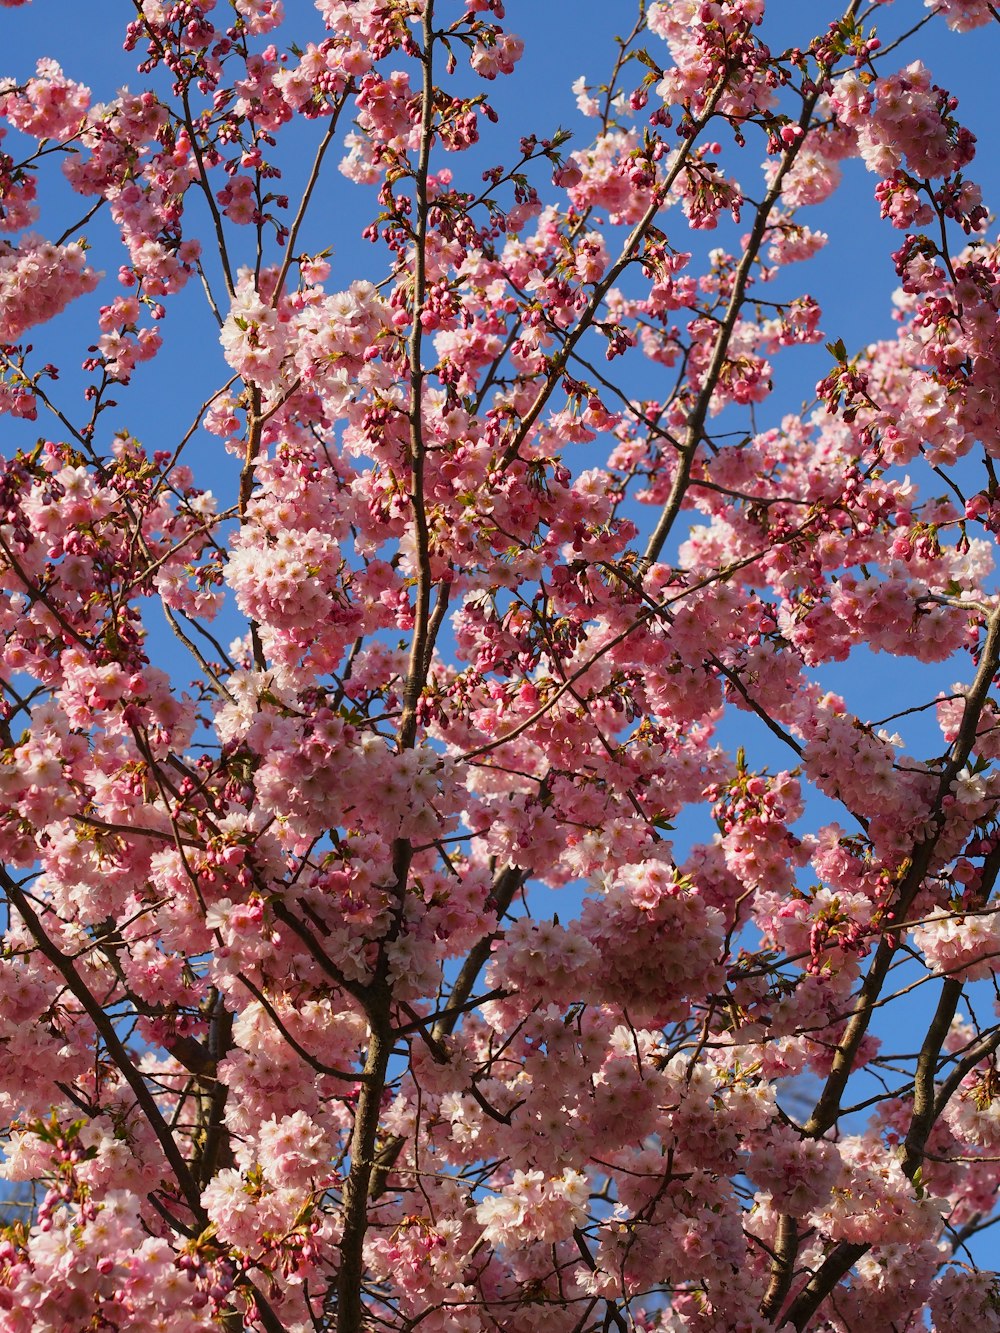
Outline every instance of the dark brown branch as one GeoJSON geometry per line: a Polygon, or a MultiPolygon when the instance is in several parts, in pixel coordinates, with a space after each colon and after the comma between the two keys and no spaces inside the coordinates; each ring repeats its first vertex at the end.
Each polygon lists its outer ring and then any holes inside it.
{"type": "MultiPolygon", "coordinates": [[[[942,804],[955,778],[967,761],[975,740],[978,722],[1000,658],[1000,610],[991,617],[975,679],[967,697],[961,725],[952,748],[952,754],[940,777],[937,795],[929,815],[930,831],[927,837],[915,847],[908,867],[900,882],[893,905],[894,919],[904,918],[927,875],[945,822],[942,804]]],[[[873,1009],[896,951],[896,943],[891,932],[882,938],[855,1003],[826,1084],[805,1129],[811,1136],[821,1136],[834,1124],[839,1114],[840,1103],[859,1046],[867,1030],[873,1009]]]]}
{"type": "Polygon", "coordinates": [[[634,260],[639,245],[653,224],[677,178],[686,165],[699,134],[711,120],[728,83],[731,71],[724,71],[708,95],[704,109],[676,154],[670,169],[663,181],[654,187],[653,199],[627,238],[618,257],[595,287],[593,292],[575,327],[566,336],[560,348],[551,359],[543,384],[504,452],[502,464],[505,468],[513,461],[563,375],[567,363],[577,344],[593,326],[595,317],[608,292],[634,260]]]}
{"type": "Polygon", "coordinates": [[[702,438],[712,399],[724,367],[733,333],[742,310],[752,267],[757,260],[772,211],[780,197],[785,179],[806,140],[806,133],[822,88],[822,81],[805,100],[798,122],[801,133],[784,154],[774,178],[758,208],[736,272],[729,301],[718,332],[705,379],[688,420],[684,445],[680,450],[677,471],[665,506],[643,556],[644,565],[649,565],[658,559],[683,503],[698,446],[702,438]]]}
{"type": "Polygon", "coordinates": [[[200,1224],[204,1226],[207,1220],[202,1207],[198,1187],[190,1169],[171,1133],[149,1088],[119,1038],[112,1021],[81,978],[69,958],[60,951],[47,934],[23,890],[4,868],[0,867],[0,880],[11,903],[22,919],[41,953],[60,975],[68,989],[79,1002],[99,1034],[113,1062],[132,1091],[173,1172],[179,1188],[188,1206],[200,1224]]]}
{"type": "Polygon", "coordinates": [[[328,123],[326,131],[317,149],[310,174],[295,217],[291,225],[286,246],[286,252],[274,290],[273,303],[277,304],[291,264],[294,258],[294,249],[319,176],[324,157],[336,133],[341,112],[349,97],[356,91],[353,80],[349,80],[343,92],[338,99],[328,123]]]}
{"type": "Polygon", "coordinates": [[[337,1333],[361,1333],[364,1318],[362,1297],[364,1276],[363,1246],[368,1224],[368,1210],[382,1097],[388,1066],[394,1042],[386,1017],[371,1028],[367,1058],[364,1067],[364,1082],[358,1100],[350,1148],[350,1170],[344,1185],[342,1206],[343,1222],[337,1290],[337,1333]]]}
{"type": "MultiPolygon", "coordinates": [[[[472,948],[463,964],[441,1016],[434,1025],[433,1034],[439,1041],[453,1032],[459,1017],[465,1010],[482,968],[489,957],[493,943],[497,937],[495,931],[482,937],[472,948]]],[[[512,865],[505,868],[498,876],[494,884],[492,894],[499,923],[527,879],[527,871],[512,865]]]]}
{"type": "MultiPolygon", "coordinates": [[[[911,1120],[903,1146],[901,1169],[913,1181],[922,1164],[928,1138],[961,1080],[985,1055],[984,1047],[1000,1045],[1000,1034],[995,1034],[966,1055],[941,1089],[935,1083],[943,1047],[963,993],[964,982],[948,977],[943,983],[937,1007],[925,1034],[917,1059],[911,1120]]],[[[822,1302],[834,1289],[840,1280],[870,1247],[866,1244],[849,1244],[845,1242],[835,1247],[789,1307],[786,1316],[797,1330],[804,1330],[822,1302]]],[[[992,892],[1000,869],[1000,846],[992,850],[984,860],[978,896],[982,904],[992,892]]],[[[775,1307],[770,1317],[777,1316],[779,1307],[775,1307]]]]}

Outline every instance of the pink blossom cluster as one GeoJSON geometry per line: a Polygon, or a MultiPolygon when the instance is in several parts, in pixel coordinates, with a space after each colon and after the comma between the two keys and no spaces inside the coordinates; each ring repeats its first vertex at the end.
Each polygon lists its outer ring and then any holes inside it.
{"type": "Polygon", "coordinates": [[[914,928],[911,934],[914,943],[924,954],[933,970],[938,973],[969,980],[989,978],[1000,965],[1000,929],[993,912],[964,914],[956,911],[937,908],[925,922],[914,928]]]}
{"type": "Polygon", "coordinates": [[[929,71],[918,60],[896,75],[876,81],[870,89],[854,72],[845,73],[836,84],[831,100],[840,122],[857,133],[859,153],[869,169],[886,178],[903,166],[917,178],[941,177],[962,169],[975,155],[975,138],[953,119],[954,102],[946,93],[932,85],[929,71]]]}
{"type": "Polygon", "coordinates": [[[0,341],[16,343],[28,330],[55,317],[73,300],[96,289],[100,275],[87,265],[84,248],[76,243],[58,246],[33,235],[25,235],[15,244],[4,241],[0,247],[0,301],[4,310],[0,322],[0,341]]]}
{"type": "Polygon", "coordinates": [[[665,103],[684,102],[702,103],[724,67],[729,67],[730,78],[725,97],[726,108],[742,116],[766,109],[771,104],[772,94],[757,55],[751,28],[761,23],[764,13],[763,0],[740,0],[736,3],[704,3],[700,0],[685,0],[681,3],[656,3],[650,7],[647,21],[651,31],[666,41],[675,67],[656,85],[656,91],[665,103]]]}
{"type": "MultiPolygon", "coordinates": [[[[882,13],[820,16],[812,42],[794,47],[762,0],[658,0],[622,39],[610,73],[572,86],[588,135],[541,130],[505,143],[527,38],[507,31],[504,0],[319,0],[314,11],[269,0],[141,0],[124,35],[136,86],[102,101],[45,58],[28,81],[1,83],[0,401],[12,443],[0,465],[0,1097],[3,1189],[24,1194],[23,1212],[0,1220],[0,1324],[16,1333],[92,1330],[491,1333],[875,1331],[996,1323],[994,1285],[947,1248],[995,1209],[999,1134],[995,976],[1000,642],[994,555],[1000,527],[1000,247],[984,239],[985,203],[965,173],[976,142],[923,62],[926,40],[882,13]],[[829,238],[807,211],[836,195],[846,159],[859,155],[879,177],[870,225],[896,241],[895,335],[865,342],[800,285],[829,238]],[[829,339],[813,406],[781,415],[789,350],[829,339]],[[66,310],[50,352],[31,331],[66,310]],[[185,322],[204,296],[207,338],[185,322]]],[[[987,5],[947,0],[939,17],[987,40],[987,5]]]]}
{"type": "Polygon", "coordinates": [[[965,1268],[953,1268],[946,1271],[934,1286],[930,1299],[934,1333],[957,1333],[972,1320],[986,1331],[1000,1328],[1000,1315],[996,1307],[996,1288],[994,1274],[965,1268]]]}
{"type": "Polygon", "coordinates": [[[925,0],[926,7],[933,8],[935,12],[943,16],[949,27],[958,32],[965,32],[985,25],[990,22],[991,16],[988,3],[983,0],[925,0]]]}
{"type": "Polygon", "coordinates": [[[50,59],[42,59],[37,64],[36,75],[19,88],[9,79],[0,84],[0,113],[15,129],[39,139],[65,140],[77,134],[83,125],[90,99],[90,89],[66,77],[58,63],[50,59]]]}

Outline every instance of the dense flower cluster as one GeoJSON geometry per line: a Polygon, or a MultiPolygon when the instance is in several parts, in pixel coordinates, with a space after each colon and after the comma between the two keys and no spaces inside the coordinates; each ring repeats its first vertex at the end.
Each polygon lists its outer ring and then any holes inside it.
{"type": "MultiPolygon", "coordinates": [[[[502,141],[506,107],[532,43],[511,0],[320,0],[311,14],[274,0],[143,0],[122,18],[138,81],[103,101],[47,56],[0,80],[0,405],[13,441],[0,465],[0,1177],[0,1325],[12,1333],[358,1333],[367,1328],[428,1333],[764,1333],[1000,1330],[998,1286],[965,1249],[997,1204],[1000,1107],[995,981],[1000,971],[1000,615],[995,568],[1000,519],[1000,257],[974,170],[976,144],[920,35],[828,15],[808,48],[766,43],[765,0],[660,0],[639,10],[607,83],[573,83],[585,135],[502,141]],[[871,225],[894,251],[896,335],[851,349],[794,281],[828,243],[826,202],[854,169],[872,172],[871,225]],[[821,359],[815,402],[795,415],[772,411],[790,347],[821,359]],[[333,247],[356,221],[370,258],[359,277],[333,247]],[[877,689],[837,668],[867,653],[878,668],[877,689]]],[[[998,15],[981,0],[928,0],[927,31],[985,29],[998,15]]]]}

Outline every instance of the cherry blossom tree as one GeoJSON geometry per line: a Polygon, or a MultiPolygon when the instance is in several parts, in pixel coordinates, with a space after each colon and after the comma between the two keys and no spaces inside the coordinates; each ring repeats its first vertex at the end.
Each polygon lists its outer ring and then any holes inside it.
{"type": "Polygon", "coordinates": [[[48,56],[0,83],[0,403],[8,446],[0,472],[2,658],[0,1096],[9,1205],[0,1243],[0,1325],[10,1333],[359,1333],[517,1333],[1000,1330],[1000,1294],[972,1238],[990,1225],[1000,1181],[1000,915],[1000,598],[993,569],[1000,514],[1000,253],[971,167],[977,142],[929,66],[946,26],[987,42],[1000,15],[986,0],[815,10],[814,41],[790,48],[758,0],[662,0],[630,10],[601,84],[576,83],[577,122],[511,142],[502,108],[516,88],[529,0],[417,0],[257,0],[138,0],[120,16],[133,87],[94,91],[48,56]],[[896,271],[895,332],[874,342],[832,327],[797,281],[826,243],[820,205],[867,168],[863,228],[896,271]],[[793,414],[775,386],[785,361],[822,355],[815,399],[793,414]],[[853,709],[839,664],[853,658],[879,671],[879,712],[853,709]]]}

